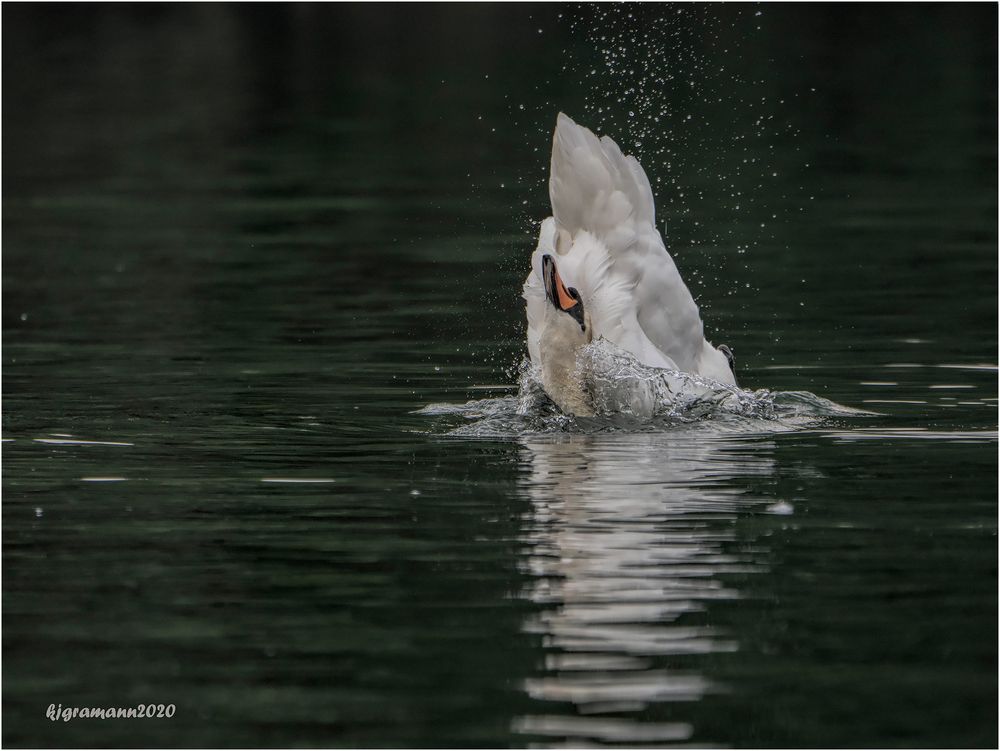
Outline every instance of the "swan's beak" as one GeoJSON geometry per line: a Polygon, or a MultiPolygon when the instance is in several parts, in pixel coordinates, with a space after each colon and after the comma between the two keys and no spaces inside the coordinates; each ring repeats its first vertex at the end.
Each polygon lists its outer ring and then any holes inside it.
{"type": "Polygon", "coordinates": [[[583,303],[577,290],[571,287],[566,287],[559,274],[552,256],[545,254],[542,259],[543,280],[547,299],[558,309],[569,314],[580,324],[581,328],[585,330],[583,303]]]}
{"type": "Polygon", "coordinates": [[[544,255],[542,259],[543,269],[543,275],[546,297],[559,309],[567,311],[578,303],[571,295],[560,277],[554,261],[550,255],[544,255]]]}

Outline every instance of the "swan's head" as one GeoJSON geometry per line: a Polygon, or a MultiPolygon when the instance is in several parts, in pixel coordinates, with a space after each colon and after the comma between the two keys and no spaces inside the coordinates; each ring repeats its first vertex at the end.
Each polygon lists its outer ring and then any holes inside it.
{"type": "Polygon", "coordinates": [[[550,309],[556,313],[555,320],[559,328],[574,333],[586,343],[590,341],[592,334],[589,323],[589,316],[585,310],[581,296],[577,289],[565,285],[558,272],[554,258],[547,254],[542,257],[542,274],[546,297],[550,305],[550,309]]]}

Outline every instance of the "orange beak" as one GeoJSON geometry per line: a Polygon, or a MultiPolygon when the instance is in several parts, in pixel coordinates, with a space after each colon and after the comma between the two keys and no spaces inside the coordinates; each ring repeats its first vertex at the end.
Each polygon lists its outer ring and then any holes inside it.
{"type": "Polygon", "coordinates": [[[586,327],[583,303],[578,292],[572,288],[567,288],[560,277],[553,259],[550,255],[544,255],[542,260],[543,281],[547,299],[551,301],[554,307],[568,314],[580,325],[581,329],[585,331],[586,327]]]}
{"type": "Polygon", "coordinates": [[[568,291],[560,276],[553,260],[550,255],[544,255],[543,260],[543,278],[547,297],[558,307],[564,311],[568,311],[579,302],[568,292],[568,291]]]}

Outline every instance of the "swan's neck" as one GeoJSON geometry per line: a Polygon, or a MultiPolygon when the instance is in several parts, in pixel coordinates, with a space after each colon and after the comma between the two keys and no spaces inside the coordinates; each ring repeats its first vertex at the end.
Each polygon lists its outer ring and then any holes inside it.
{"type": "Polygon", "coordinates": [[[594,416],[594,412],[591,399],[585,388],[586,376],[584,364],[578,358],[580,351],[588,342],[590,337],[583,334],[576,323],[563,313],[557,313],[565,321],[553,317],[543,326],[539,341],[541,373],[544,390],[563,412],[577,416],[594,416]]]}

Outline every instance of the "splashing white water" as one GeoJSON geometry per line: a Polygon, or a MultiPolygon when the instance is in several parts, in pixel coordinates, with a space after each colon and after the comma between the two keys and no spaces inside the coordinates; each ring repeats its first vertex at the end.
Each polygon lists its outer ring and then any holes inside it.
{"type": "Polygon", "coordinates": [[[644,366],[628,353],[602,339],[589,345],[581,352],[579,361],[597,416],[584,418],[564,415],[544,393],[537,370],[526,360],[521,364],[517,396],[467,401],[463,404],[431,404],[418,411],[421,415],[464,418],[465,423],[447,430],[450,435],[489,438],[500,438],[552,433],[653,432],[709,422],[713,429],[722,432],[787,431],[813,427],[824,420],[873,414],[840,405],[808,392],[778,392],[765,389],[750,391],[678,371],[644,366]]]}

